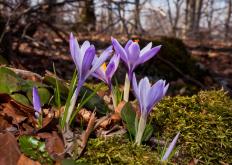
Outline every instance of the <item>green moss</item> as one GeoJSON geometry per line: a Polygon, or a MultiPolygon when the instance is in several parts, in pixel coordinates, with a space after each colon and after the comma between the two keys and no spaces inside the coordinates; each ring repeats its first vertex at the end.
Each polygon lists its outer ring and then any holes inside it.
{"type": "Polygon", "coordinates": [[[127,138],[119,138],[113,137],[115,138],[107,139],[93,139],[89,140],[86,152],[84,154],[78,161],[79,163],[100,164],[104,165],[109,164],[116,164],[125,165],[129,164],[130,165],[134,164],[138,165],[159,164],[159,159],[158,155],[147,146],[139,146],[132,144],[134,143],[129,142],[127,138]]]}
{"type": "Polygon", "coordinates": [[[191,97],[187,97],[179,96],[171,98],[172,97],[166,97],[161,103],[157,105],[152,113],[152,118],[156,125],[156,130],[158,135],[164,139],[170,138],[174,137],[177,131],[181,132],[178,145],[180,146],[180,154],[178,162],[187,163],[190,159],[195,158],[199,159],[205,163],[202,164],[219,164],[219,160],[220,161],[228,163],[232,163],[232,117],[232,100],[222,91],[203,91],[191,97]]]}

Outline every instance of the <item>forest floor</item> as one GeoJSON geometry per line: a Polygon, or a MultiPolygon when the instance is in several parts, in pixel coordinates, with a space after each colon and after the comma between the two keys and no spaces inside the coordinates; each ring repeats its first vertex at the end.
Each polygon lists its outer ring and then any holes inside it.
{"type": "Polygon", "coordinates": [[[191,54],[202,66],[203,67],[210,71],[211,74],[222,86],[227,87],[227,90],[232,91],[232,44],[227,42],[217,41],[202,41],[186,40],[185,43],[188,47],[191,52],[191,54]]]}
{"type": "MultiPolygon", "coordinates": [[[[71,59],[69,55],[68,40],[67,35],[63,36],[63,39],[59,38],[54,34],[50,33],[42,28],[34,35],[33,39],[29,39],[25,43],[19,41],[17,44],[17,40],[13,45],[17,45],[15,47],[16,61],[13,62],[16,68],[28,70],[38,73],[43,76],[46,72],[46,70],[53,71],[53,63],[55,64],[57,75],[63,79],[70,80],[75,66],[71,59]]],[[[209,71],[209,72],[219,86],[222,86],[232,94],[232,45],[230,42],[226,42],[209,40],[189,40],[184,40],[184,42],[187,46],[193,58],[197,59],[199,65],[203,68],[209,71]]],[[[92,35],[89,37],[82,35],[77,37],[81,44],[85,39],[89,40],[94,43],[97,48],[97,50],[105,48],[110,45],[110,36],[96,35],[92,35]]],[[[120,38],[125,41],[125,38],[120,38]]]]}

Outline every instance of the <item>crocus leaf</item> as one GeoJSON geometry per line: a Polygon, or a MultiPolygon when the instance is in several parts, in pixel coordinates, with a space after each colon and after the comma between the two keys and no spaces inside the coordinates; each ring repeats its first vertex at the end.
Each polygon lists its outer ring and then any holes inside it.
{"type": "Polygon", "coordinates": [[[135,110],[134,112],[131,105],[128,101],[124,106],[121,111],[121,116],[123,121],[125,122],[127,130],[129,131],[130,136],[135,137],[135,121],[136,115],[135,110]]]}
{"type": "Polygon", "coordinates": [[[15,94],[10,95],[13,99],[22,104],[28,106],[30,105],[28,98],[23,95],[18,93],[13,93],[15,94]]]}
{"type": "Polygon", "coordinates": [[[1,76],[0,83],[0,93],[4,93],[11,94],[13,92],[19,91],[20,89],[20,85],[22,80],[19,76],[9,69],[5,67],[0,67],[0,78],[1,76]]]}
{"type": "Polygon", "coordinates": [[[87,87],[83,86],[80,91],[79,96],[79,97],[77,98],[82,99],[84,95],[84,98],[88,98],[91,94],[92,95],[90,99],[85,103],[84,107],[90,110],[92,110],[96,109],[96,115],[98,116],[102,116],[106,114],[108,111],[109,113],[109,109],[108,107],[102,98],[97,95],[95,91],[95,95],[94,93],[93,95],[94,91],[94,90],[91,89],[87,87]]]}
{"type": "Polygon", "coordinates": [[[151,124],[147,124],[144,131],[142,139],[142,143],[144,141],[148,141],[152,135],[152,134],[154,130],[153,126],[151,124]]]}

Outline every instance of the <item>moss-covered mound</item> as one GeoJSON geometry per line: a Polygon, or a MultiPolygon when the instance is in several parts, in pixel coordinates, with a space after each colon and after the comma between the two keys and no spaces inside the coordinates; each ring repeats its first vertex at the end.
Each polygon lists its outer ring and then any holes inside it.
{"type": "Polygon", "coordinates": [[[159,132],[159,137],[165,139],[174,137],[178,130],[182,133],[178,141],[179,149],[180,153],[178,162],[187,163],[190,159],[195,158],[199,159],[203,164],[221,164],[218,162],[222,162],[232,164],[232,100],[222,91],[208,91],[206,92],[201,92],[197,95],[190,97],[177,96],[172,98],[168,97],[155,107],[155,109],[152,114],[153,121],[156,123],[156,127],[157,135],[159,132]]]}
{"type": "Polygon", "coordinates": [[[108,164],[127,165],[144,165],[159,164],[159,157],[154,151],[152,152],[149,146],[139,146],[135,145],[131,142],[129,142],[127,138],[119,138],[113,137],[115,138],[107,139],[90,139],[87,148],[87,150],[82,157],[77,161],[80,163],[96,164],[100,165],[100,164],[104,165],[108,164]]]}

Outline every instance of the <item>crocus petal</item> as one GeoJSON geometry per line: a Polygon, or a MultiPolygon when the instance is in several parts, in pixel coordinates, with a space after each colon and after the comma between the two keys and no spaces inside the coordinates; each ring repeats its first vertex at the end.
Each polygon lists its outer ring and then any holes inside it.
{"type": "Polygon", "coordinates": [[[107,69],[105,73],[107,80],[107,82],[110,86],[110,81],[113,75],[116,70],[115,68],[116,68],[115,64],[113,63],[109,64],[108,63],[107,69]]]}
{"type": "Polygon", "coordinates": [[[164,97],[163,92],[164,94],[163,90],[164,92],[164,83],[166,83],[162,80],[160,80],[157,82],[152,86],[150,92],[149,90],[149,95],[148,93],[150,100],[149,98],[149,103],[147,105],[147,109],[150,114],[150,110],[151,111],[153,106],[157,103],[164,97]]]}
{"type": "Polygon", "coordinates": [[[170,144],[163,157],[162,160],[163,161],[167,160],[169,156],[173,150],[177,141],[180,134],[180,132],[177,133],[177,134],[170,144]]]}
{"type": "Polygon", "coordinates": [[[82,63],[83,61],[83,59],[85,54],[87,50],[90,46],[90,45],[89,41],[85,41],[82,45],[80,49],[81,55],[80,59],[81,61],[82,63]]]}
{"type": "Polygon", "coordinates": [[[126,49],[130,48],[129,47],[133,42],[134,41],[130,40],[126,43],[125,48],[126,49]]]}
{"type": "Polygon", "coordinates": [[[140,56],[139,60],[137,61],[133,68],[133,69],[138,65],[143,63],[147,61],[153,57],[157,54],[161,47],[162,46],[157,46],[151,49],[145,53],[141,55],[140,56]]]}
{"type": "Polygon", "coordinates": [[[130,46],[133,42],[134,41],[130,40],[126,43],[124,50],[125,48],[125,50],[128,56],[129,51],[130,50],[128,50],[130,46]]]}
{"type": "Polygon", "coordinates": [[[32,92],[33,98],[33,104],[34,110],[38,112],[39,114],[41,111],[41,106],[40,99],[37,88],[35,87],[33,87],[33,94],[32,92]]]}
{"type": "Polygon", "coordinates": [[[104,71],[100,70],[102,69],[97,69],[96,71],[92,73],[92,76],[105,82],[106,83],[107,83],[107,79],[105,75],[104,71]]]}
{"type": "Polygon", "coordinates": [[[81,52],[83,55],[90,46],[90,42],[88,41],[86,41],[82,44],[81,48],[81,52]]]}
{"type": "Polygon", "coordinates": [[[92,67],[89,73],[89,75],[96,71],[105,61],[109,58],[113,51],[112,52],[112,48],[111,46],[109,47],[101,54],[99,58],[95,58],[93,61],[92,67]]]}
{"type": "Polygon", "coordinates": [[[169,87],[169,84],[167,84],[164,88],[163,92],[163,96],[165,96],[167,91],[169,87]]]}
{"type": "Polygon", "coordinates": [[[116,53],[119,54],[121,59],[126,63],[128,63],[128,60],[126,52],[124,49],[119,43],[116,39],[112,38],[112,44],[114,48],[116,53]]]}
{"type": "Polygon", "coordinates": [[[77,41],[71,32],[70,37],[70,43],[69,41],[70,45],[70,48],[71,56],[74,62],[77,67],[78,70],[82,69],[81,68],[81,60],[82,62],[81,58],[81,54],[79,45],[77,41]]]}
{"type": "Polygon", "coordinates": [[[128,59],[130,64],[134,64],[137,60],[139,58],[140,52],[140,48],[138,44],[139,43],[133,42],[129,47],[128,52],[129,50],[128,55],[128,59]]]}
{"type": "Polygon", "coordinates": [[[149,81],[147,77],[143,78],[139,83],[139,92],[140,98],[142,105],[141,113],[145,116],[147,116],[148,113],[146,108],[149,100],[148,93],[150,89],[150,85],[149,81]]]}
{"type": "Polygon", "coordinates": [[[108,65],[107,64],[106,72],[105,70],[106,78],[107,76],[110,81],[116,71],[119,63],[119,57],[120,59],[119,55],[115,54],[111,59],[108,65]]]}
{"type": "Polygon", "coordinates": [[[140,52],[140,56],[142,56],[142,55],[150,50],[152,46],[152,42],[151,42],[145,46],[140,52]]]}
{"type": "Polygon", "coordinates": [[[86,50],[83,60],[81,74],[82,74],[80,78],[80,79],[84,79],[83,80],[87,78],[88,71],[89,71],[92,65],[93,60],[95,55],[95,47],[92,45],[86,50]]]}

